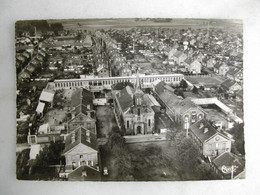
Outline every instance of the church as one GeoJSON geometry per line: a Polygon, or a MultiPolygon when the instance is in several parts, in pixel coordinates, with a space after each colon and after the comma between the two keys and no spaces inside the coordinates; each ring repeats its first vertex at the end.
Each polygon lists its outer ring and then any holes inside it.
{"type": "Polygon", "coordinates": [[[154,119],[155,113],[147,101],[149,94],[145,94],[141,89],[140,82],[139,73],[137,73],[135,88],[128,86],[122,89],[117,91],[113,90],[113,96],[115,113],[119,126],[125,131],[125,135],[140,135],[149,134],[153,133],[154,129],[154,119]]]}

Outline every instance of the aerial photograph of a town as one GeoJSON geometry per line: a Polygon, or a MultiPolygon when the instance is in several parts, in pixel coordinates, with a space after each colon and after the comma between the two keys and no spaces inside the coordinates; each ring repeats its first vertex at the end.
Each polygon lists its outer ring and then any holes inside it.
{"type": "Polygon", "coordinates": [[[246,174],[245,165],[243,91],[243,20],[233,19],[127,18],[101,19],[21,20],[15,23],[16,108],[16,179],[21,180],[67,181],[173,181],[206,180],[227,180],[244,179],[246,174]]]}

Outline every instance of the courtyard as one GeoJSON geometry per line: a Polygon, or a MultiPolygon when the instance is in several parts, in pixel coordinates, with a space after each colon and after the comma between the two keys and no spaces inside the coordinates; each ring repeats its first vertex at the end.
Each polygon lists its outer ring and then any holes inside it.
{"type": "Polygon", "coordinates": [[[104,137],[108,137],[110,132],[114,129],[112,128],[117,128],[117,124],[115,118],[112,108],[108,106],[98,106],[96,107],[97,125],[97,133],[99,138],[104,137]]]}

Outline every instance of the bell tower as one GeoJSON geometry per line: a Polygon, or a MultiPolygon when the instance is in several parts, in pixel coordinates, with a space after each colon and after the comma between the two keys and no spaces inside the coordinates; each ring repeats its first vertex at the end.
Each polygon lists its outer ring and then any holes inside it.
{"type": "Polygon", "coordinates": [[[140,84],[139,72],[137,69],[137,73],[136,82],[134,96],[134,102],[135,106],[141,106],[142,103],[142,99],[143,93],[141,89],[140,84]]]}

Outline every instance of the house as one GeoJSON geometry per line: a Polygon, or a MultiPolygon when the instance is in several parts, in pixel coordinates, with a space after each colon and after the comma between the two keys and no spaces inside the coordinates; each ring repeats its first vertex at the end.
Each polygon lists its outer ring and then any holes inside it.
{"type": "Polygon", "coordinates": [[[206,67],[209,68],[214,68],[215,63],[216,63],[214,59],[215,58],[210,58],[206,60],[206,67]]]}
{"type": "Polygon", "coordinates": [[[243,89],[242,89],[236,92],[236,101],[240,102],[243,101],[243,89]]]}
{"type": "Polygon", "coordinates": [[[36,112],[39,116],[43,116],[44,111],[45,107],[45,103],[39,102],[37,108],[36,107],[36,112]]]}
{"type": "Polygon", "coordinates": [[[228,65],[224,63],[219,62],[215,64],[214,67],[214,72],[218,74],[218,75],[225,76],[229,69],[229,66],[228,65]]]}
{"type": "Polygon", "coordinates": [[[119,70],[119,76],[131,76],[132,75],[132,71],[130,67],[128,66],[123,66],[125,67],[121,67],[119,70]]]}
{"type": "Polygon", "coordinates": [[[200,74],[201,72],[201,63],[197,60],[193,58],[189,57],[184,60],[184,65],[188,72],[192,73],[193,74],[200,74]]]}
{"type": "Polygon", "coordinates": [[[96,137],[96,135],[94,134],[89,130],[82,127],[78,127],[78,128],[68,134],[65,141],[65,148],[62,155],[65,156],[66,163],[65,168],[68,172],[71,172],[77,168],[82,166],[86,166],[86,165],[95,169],[97,169],[98,165],[98,147],[96,137]]]}
{"type": "Polygon", "coordinates": [[[233,93],[242,89],[241,85],[239,85],[236,81],[228,79],[226,80],[222,83],[221,84],[222,89],[223,89],[228,93],[233,93]]]}
{"type": "Polygon", "coordinates": [[[168,115],[171,119],[173,121],[174,121],[179,124],[183,125],[183,128],[187,129],[190,125],[201,119],[206,117],[206,112],[199,106],[192,102],[190,98],[183,99],[174,94],[174,90],[169,86],[165,85],[161,82],[154,87],[154,94],[160,104],[165,108],[168,115]]]}
{"type": "Polygon", "coordinates": [[[31,72],[27,71],[29,70],[23,69],[25,70],[21,70],[23,71],[19,73],[18,78],[19,80],[23,80],[28,79],[31,77],[31,72]]]}
{"type": "Polygon", "coordinates": [[[174,54],[177,50],[177,48],[175,47],[171,49],[168,54],[168,59],[173,59],[173,56],[174,54]]]}
{"type": "Polygon", "coordinates": [[[50,107],[53,107],[53,101],[55,93],[55,92],[49,90],[43,89],[40,96],[39,101],[40,102],[50,105],[50,107]]]}
{"type": "Polygon", "coordinates": [[[227,73],[227,77],[232,80],[234,80],[238,82],[239,82],[243,80],[243,71],[242,69],[230,68],[228,72],[227,73]]]}
{"type": "Polygon", "coordinates": [[[84,127],[84,128],[89,130],[93,133],[96,134],[96,116],[95,111],[93,108],[93,96],[91,92],[83,88],[80,88],[75,91],[72,95],[71,100],[71,107],[70,114],[71,116],[68,121],[68,131],[69,133],[80,126],[84,127]]]}
{"type": "Polygon", "coordinates": [[[228,151],[223,153],[217,157],[212,161],[212,166],[215,172],[220,175],[224,179],[245,179],[245,160],[240,157],[228,151]]]}
{"type": "Polygon", "coordinates": [[[48,123],[41,125],[38,130],[38,134],[49,134],[50,132],[50,127],[48,123]]]}
{"type": "Polygon", "coordinates": [[[99,78],[105,77],[109,77],[110,75],[109,69],[105,66],[104,65],[100,65],[97,69],[97,73],[99,78]]]}
{"type": "Polygon", "coordinates": [[[231,150],[231,142],[230,138],[219,132],[205,119],[200,119],[202,120],[199,120],[195,123],[191,125],[189,129],[189,133],[192,138],[198,147],[202,155],[206,157],[214,157],[219,155],[225,152],[230,152],[231,150]]]}
{"type": "Polygon", "coordinates": [[[155,114],[153,110],[149,105],[149,104],[144,97],[147,95],[140,89],[139,71],[137,74],[137,80],[136,85],[134,90],[131,86],[127,86],[119,91],[113,91],[113,96],[115,111],[116,116],[118,120],[119,126],[125,130],[126,135],[151,134],[154,130],[154,116],[155,114]]]}
{"type": "Polygon", "coordinates": [[[187,57],[187,56],[184,52],[180,51],[177,50],[173,55],[173,59],[178,65],[182,65],[182,64],[187,57]]]}

